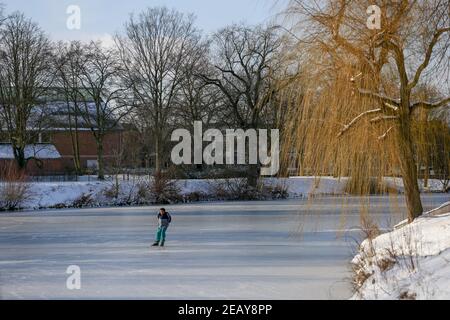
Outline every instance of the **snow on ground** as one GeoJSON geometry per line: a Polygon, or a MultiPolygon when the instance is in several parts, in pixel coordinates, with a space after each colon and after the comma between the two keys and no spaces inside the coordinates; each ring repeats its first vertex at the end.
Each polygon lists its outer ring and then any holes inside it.
{"type": "MultiPolygon", "coordinates": [[[[25,154],[25,158],[35,157],[43,160],[46,159],[58,159],[62,157],[54,145],[50,144],[36,144],[34,145],[27,145],[24,150],[25,154]]],[[[13,148],[11,144],[0,144],[0,159],[15,159],[13,148]]]]}
{"type": "MultiPolygon", "coordinates": [[[[145,181],[145,177],[133,177],[129,180],[125,180],[121,178],[119,182],[120,190],[118,199],[111,198],[106,195],[106,191],[114,187],[114,181],[90,181],[82,178],[79,182],[30,182],[30,197],[25,203],[21,204],[21,209],[37,209],[54,208],[73,207],[75,202],[80,199],[83,195],[90,195],[94,200],[91,206],[114,206],[121,203],[127,203],[127,200],[135,198],[139,188],[138,183],[145,181]]],[[[294,199],[307,197],[311,195],[340,195],[344,194],[346,178],[337,179],[332,177],[293,177],[289,178],[269,178],[263,179],[264,184],[268,186],[281,186],[287,188],[290,199],[294,199]]],[[[214,201],[213,186],[225,180],[178,180],[177,184],[180,189],[181,195],[186,195],[196,192],[200,192],[207,195],[208,200],[214,201]]],[[[435,191],[439,190],[439,182],[431,180],[430,185],[433,186],[435,191]]],[[[391,179],[398,189],[401,190],[401,180],[397,179],[391,179]]]]}
{"type": "MultiPolygon", "coordinates": [[[[442,181],[437,179],[429,179],[428,181],[428,185],[426,188],[425,185],[424,180],[419,180],[419,187],[422,192],[441,192],[444,190],[444,186],[442,181]]],[[[403,193],[404,189],[403,182],[401,178],[396,178],[388,177],[384,179],[384,180],[387,185],[388,186],[398,190],[403,193]]]]}
{"type": "Polygon", "coordinates": [[[405,225],[388,233],[383,234],[371,241],[366,239],[362,244],[359,253],[352,261],[358,275],[360,288],[354,299],[450,299],[450,201],[437,209],[429,212],[409,225],[405,225]]]}
{"type": "MultiPolygon", "coordinates": [[[[34,212],[7,212],[0,214],[0,298],[11,299],[249,299],[255,300],[274,299],[348,299],[352,294],[349,284],[348,262],[352,255],[353,239],[359,235],[358,229],[360,205],[359,198],[351,197],[346,204],[348,212],[344,226],[339,205],[343,199],[339,197],[318,198],[312,205],[301,199],[278,201],[196,203],[167,206],[173,217],[173,223],[169,230],[166,248],[150,248],[157,223],[155,217],[159,207],[146,207],[71,209],[34,212]],[[81,268],[81,290],[67,290],[66,283],[69,276],[65,270],[73,264],[81,268]],[[346,231],[338,237],[340,230],[346,231]]],[[[390,203],[395,200],[387,196],[370,197],[371,215],[384,227],[391,227],[390,203]]],[[[429,210],[444,201],[444,195],[423,195],[424,204],[429,210]]],[[[404,199],[398,196],[400,209],[404,210],[404,199]]]]}
{"type": "MultiPolygon", "coordinates": [[[[114,206],[115,203],[128,198],[132,198],[138,192],[138,184],[146,179],[141,177],[128,180],[120,180],[119,184],[120,188],[120,200],[110,199],[105,195],[105,191],[114,187],[113,181],[91,181],[69,182],[30,182],[30,197],[26,202],[21,205],[22,209],[41,209],[59,207],[72,207],[74,202],[84,195],[91,195],[95,201],[94,205],[105,206],[114,206]]],[[[318,179],[311,177],[297,177],[288,179],[278,179],[272,178],[264,179],[265,185],[276,186],[278,185],[287,187],[290,199],[306,197],[311,194],[332,195],[341,194],[345,185],[344,180],[339,181],[333,178],[325,177],[318,179]]],[[[217,178],[217,180],[178,180],[177,184],[182,195],[187,195],[191,193],[198,192],[210,195],[210,200],[214,200],[213,189],[214,185],[225,181],[217,178]]]]}

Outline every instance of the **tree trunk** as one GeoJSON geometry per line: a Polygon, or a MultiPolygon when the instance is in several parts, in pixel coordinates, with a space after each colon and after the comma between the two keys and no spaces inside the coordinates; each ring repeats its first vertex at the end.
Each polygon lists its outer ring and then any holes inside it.
{"type": "MultiPolygon", "coordinates": [[[[68,101],[67,100],[67,105],[68,105],[67,109],[68,117],[69,132],[71,139],[72,145],[73,159],[73,163],[75,171],[75,174],[78,176],[82,174],[81,162],[79,148],[78,125],[77,115],[76,117],[75,115],[73,122],[74,126],[72,126],[72,118],[70,106],[68,101]]],[[[78,109],[76,102],[75,103],[75,110],[79,110],[78,109]]]]}
{"type": "Polygon", "coordinates": [[[258,181],[260,173],[260,169],[258,164],[250,164],[249,167],[247,177],[247,182],[250,187],[256,188],[257,186],[258,181]]]}
{"type": "Polygon", "coordinates": [[[398,142],[400,166],[404,187],[405,194],[408,213],[408,219],[410,223],[423,214],[423,209],[420,194],[418,182],[416,161],[414,157],[413,149],[413,145],[411,137],[410,119],[404,119],[407,117],[403,117],[400,122],[398,134],[398,142]]]}
{"type": "Polygon", "coordinates": [[[97,150],[98,168],[98,178],[99,180],[103,180],[105,179],[104,172],[104,157],[103,152],[104,154],[103,147],[103,143],[102,139],[99,139],[97,142],[97,150]]]}
{"type": "Polygon", "coordinates": [[[73,161],[76,175],[80,175],[82,174],[81,163],[79,148],[78,130],[72,131],[74,130],[70,130],[70,132],[72,143],[73,161]]]}
{"type": "Polygon", "coordinates": [[[161,168],[160,159],[160,139],[158,134],[156,134],[155,143],[155,172],[160,172],[161,168]]]}
{"type": "Polygon", "coordinates": [[[25,152],[24,148],[18,147],[12,147],[16,150],[14,150],[14,154],[18,169],[22,172],[23,171],[25,171],[27,164],[27,162],[25,158],[25,152]]]}
{"type": "Polygon", "coordinates": [[[429,162],[429,156],[427,153],[425,156],[425,162],[424,167],[425,165],[424,178],[424,188],[426,188],[426,190],[429,186],[429,180],[430,176],[429,167],[430,167],[429,162]]]}

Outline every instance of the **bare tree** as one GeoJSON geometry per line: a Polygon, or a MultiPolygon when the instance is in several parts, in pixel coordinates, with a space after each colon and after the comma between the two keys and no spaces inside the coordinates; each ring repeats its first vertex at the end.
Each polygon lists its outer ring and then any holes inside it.
{"type": "Polygon", "coordinates": [[[131,17],[125,26],[125,34],[116,38],[124,68],[123,80],[126,86],[130,86],[137,123],[134,125],[140,130],[142,135],[150,135],[153,141],[155,153],[155,167],[158,172],[161,168],[161,162],[165,142],[168,138],[176,98],[185,76],[186,69],[184,65],[201,40],[200,34],[194,25],[194,17],[190,15],[184,15],[176,11],[163,8],[150,8],[136,17],[131,17]]]}
{"type": "Polygon", "coordinates": [[[201,121],[206,128],[212,123],[216,124],[221,120],[223,101],[223,96],[218,88],[210,85],[204,81],[203,76],[213,73],[213,67],[210,60],[209,42],[204,42],[193,49],[187,61],[183,64],[184,74],[183,80],[180,86],[175,103],[174,119],[176,127],[181,127],[190,128],[192,133],[193,127],[195,121],[201,121]]]}
{"type": "MultiPolygon", "coordinates": [[[[364,1],[329,0],[321,2],[293,0],[288,11],[292,17],[308,28],[302,28],[303,38],[298,47],[309,51],[310,55],[305,63],[311,65],[311,90],[315,90],[307,102],[303,101],[302,108],[307,110],[302,119],[295,118],[296,122],[311,120],[311,126],[296,134],[304,141],[311,144],[310,153],[320,150],[321,158],[310,156],[322,170],[333,164],[335,174],[351,173],[356,166],[368,173],[393,173],[399,167],[405,190],[409,222],[419,217],[423,211],[418,184],[416,159],[414,154],[412,125],[420,108],[433,109],[449,105],[450,97],[434,101],[417,100],[417,86],[423,82],[445,83],[448,79],[450,30],[448,1],[437,0],[425,1],[364,1]],[[366,10],[372,5],[377,5],[382,12],[380,30],[367,28],[368,15],[366,10]],[[327,141],[328,146],[322,146],[318,137],[327,141]],[[320,121],[315,128],[313,123],[320,121]],[[373,150],[373,156],[368,152],[373,150]]],[[[440,90],[445,92],[445,84],[440,90]]]]}
{"type": "Polygon", "coordinates": [[[81,76],[81,69],[83,53],[83,45],[79,42],[75,41],[68,44],[64,43],[58,43],[56,49],[55,68],[57,77],[55,82],[61,89],[65,104],[64,112],[61,110],[55,110],[59,115],[63,117],[65,127],[68,129],[71,138],[74,166],[76,174],[82,174],[82,169],[80,155],[79,140],[80,116],[78,110],[80,110],[80,103],[82,103],[84,98],[80,94],[81,84],[80,80],[81,76]]]}
{"type": "Polygon", "coordinates": [[[50,62],[52,55],[50,42],[42,30],[35,24],[19,13],[15,13],[7,17],[0,30],[0,116],[12,145],[15,159],[20,169],[25,169],[28,161],[35,158],[31,155],[26,155],[25,150],[27,145],[35,141],[39,131],[39,118],[41,113],[37,107],[42,102],[47,90],[51,83],[52,79],[50,62]]]}
{"type": "MultiPolygon", "coordinates": [[[[268,115],[274,111],[273,102],[277,89],[277,81],[280,69],[280,54],[282,43],[281,39],[275,28],[259,26],[253,28],[242,25],[234,25],[223,29],[213,36],[213,62],[215,71],[212,75],[204,73],[203,78],[207,83],[218,88],[224,96],[227,112],[223,118],[230,125],[236,125],[243,129],[256,129],[274,125],[274,123],[268,123],[268,119],[274,119],[268,115]]],[[[249,185],[256,186],[259,173],[259,165],[251,165],[248,177],[249,185]]]]}
{"type": "Polygon", "coordinates": [[[80,72],[79,80],[81,85],[77,95],[83,99],[78,111],[80,116],[90,129],[95,139],[97,148],[98,168],[98,179],[104,179],[104,139],[106,134],[111,130],[117,127],[119,123],[129,112],[129,107],[123,103],[123,94],[127,89],[120,86],[118,79],[121,68],[118,57],[115,50],[103,47],[100,42],[93,42],[82,47],[82,55],[81,62],[79,66],[80,72]]]}

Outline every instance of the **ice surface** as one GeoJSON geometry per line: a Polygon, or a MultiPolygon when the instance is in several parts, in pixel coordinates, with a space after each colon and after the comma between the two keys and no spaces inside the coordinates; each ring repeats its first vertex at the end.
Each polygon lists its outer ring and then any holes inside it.
{"type": "MultiPolygon", "coordinates": [[[[0,214],[0,296],[4,299],[76,299],[256,299],[345,299],[352,295],[348,280],[348,264],[354,253],[354,240],[359,234],[354,227],[359,225],[359,203],[357,198],[348,198],[346,206],[348,213],[344,218],[340,213],[343,199],[330,197],[316,200],[312,205],[302,200],[255,202],[216,203],[167,206],[173,217],[173,224],[169,230],[167,248],[150,248],[156,226],[155,217],[158,207],[43,211],[0,214]],[[66,287],[66,268],[72,264],[81,267],[81,290],[70,291],[66,287]]],[[[370,197],[373,217],[386,226],[399,221],[404,217],[387,214],[392,203],[389,197],[370,197]]],[[[442,203],[444,195],[428,195],[424,197],[425,206],[430,209],[442,203]]],[[[398,205],[404,209],[403,198],[398,205]]]]}

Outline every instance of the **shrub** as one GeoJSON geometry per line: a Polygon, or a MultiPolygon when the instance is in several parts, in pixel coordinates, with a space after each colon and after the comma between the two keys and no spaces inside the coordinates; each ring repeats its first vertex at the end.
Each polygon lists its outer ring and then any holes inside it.
{"type": "Polygon", "coordinates": [[[9,166],[3,170],[2,169],[0,184],[0,211],[11,211],[19,209],[23,203],[31,198],[30,186],[27,182],[26,174],[22,171],[17,170],[14,166],[9,166]]]}
{"type": "Polygon", "coordinates": [[[141,205],[139,204],[144,204],[149,203],[151,198],[151,194],[150,189],[151,189],[150,185],[148,181],[141,181],[136,184],[136,192],[134,200],[135,203],[141,205]]]}
{"type": "Polygon", "coordinates": [[[288,188],[286,185],[278,184],[274,186],[262,186],[264,193],[265,195],[266,193],[266,198],[270,197],[271,199],[276,200],[283,199],[287,199],[289,196],[288,188]]]}
{"type": "Polygon", "coordinates": [[[158,204],[167,204],[181,202],[184,200],[180,193],[180,189],[175,181],[171,179],[171,175],[170,171],[164,173],[160,171],[155,173],[150,185],[150,194],[153,203],[158,204]]]}
{"type": "Polygon", "coordinates": [[[72,207],[77,208],[91,207],[94,203],[94,198],[93,200],[92,194],[86,194],[84,193],[72,202],[72,207]]]}
{"type": "Polygon", "coordinates": [[[105,188],[102,193],[103,193],[104,196],[109,199],[117,199],[119,196],[119,189],[116,185],[112,185],[110,186],[105,188]]]}
{"type": "Polygon", "coordinates": [[[254,198],[256,192],[247,183],[246,179],[240,178],[232,178],[228,179],[216,180],[211,183],[211,192],[214,197],[219,200],[250,200],[254,198]]]}
{"type": "Polygon", "coordinates": [[[260,183],[256,188],[249,185],[247,179],[241,178],[232,178],[230,179],[224,179],[215,181],[211,183],[211,192],[213,197],[220,200],[257,200],[280,199],[285,199],[289,197],[289,195],[287,187],[282,185],[277,185],[273,186],[260,183]]]}
{"type": "Polygon", "coordinates": [[[195,191],[185,194],[184,199],[185,202],[197,202],[206,200],[208,197],[209,196],[205,193],[200,191],[195,191]]]}

